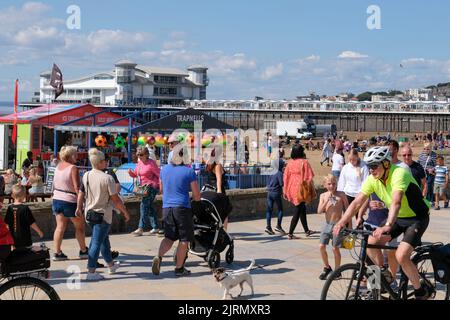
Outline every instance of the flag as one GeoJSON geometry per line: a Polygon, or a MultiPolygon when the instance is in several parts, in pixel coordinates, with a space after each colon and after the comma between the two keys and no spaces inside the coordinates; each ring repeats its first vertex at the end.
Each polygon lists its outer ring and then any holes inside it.
{"type": "Polygon", "coordinates": [[[55,87],[55,100],[62,94],[64,90],[63,83],[63,76],[61,71],[57,65],[53,63],[53,68],[51,76],[50,84],[54,89],[55,87]]]}
{"type": "Polygon", "coordinates": [[[14,145],[16,144],[17,134],[17,122],[18,104],[18,80],[17,78],[15,83],[14,102],[14,116],[15,114],[14,120],[12,136],[12,141],[14,145]]]}

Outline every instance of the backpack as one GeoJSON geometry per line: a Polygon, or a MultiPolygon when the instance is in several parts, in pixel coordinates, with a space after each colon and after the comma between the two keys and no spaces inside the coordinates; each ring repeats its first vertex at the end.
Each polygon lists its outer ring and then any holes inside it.
{"type": "Polygon", "coordinates": [[[450,244],[440,246],[432,247],[431,254],[431,258],[433,266],[435,278],[438,281],[443,284],[450,284],[450,244]]]}

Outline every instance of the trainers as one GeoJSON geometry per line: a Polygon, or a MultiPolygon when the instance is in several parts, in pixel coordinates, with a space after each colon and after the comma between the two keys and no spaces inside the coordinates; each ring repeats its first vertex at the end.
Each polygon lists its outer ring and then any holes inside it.
{"type": "Polygon", "coordinates": [[[88,259],[88,248],[86,247],[84,252],[80,250],[79,253],[79,258],[82,259],[88,259]]]}
{"type": "Polygon", "coordinates": [[[86,279],[86,281],[99,281],[104,279],[104,278],[101,274],[94,272],[95,273],[88,272],[86,279]]]}
{"type": "Polygon", "coordinates": [[[191,271],[190,271],[184,267],[177,269],[175,269],[175,276],[180,277],[187,276],[191,274],[191,271]]]}
{"type": "Polygon", "coordinates": [[[424,300],[433,299],[435,296],[436,292],[434,288],[431,283],[430,283],[425,279],[421,279],[421,285],[420,289],[416,290],[414,290],[415,298],[417,300],[424,300]]]}
{"type": "Polygon", "coordinates": [[[131,234],[135,236],[142,236],[143,234],[143,229],[139,228],[138,229],[132,232],[131,234]]]}
{"type": "Polygon", "coordinates": [[[68,257],[62,252],[58,253],[55,253],[52,259],[54,260],[52,261],[64,261],[68,259],[68,257]]]}
{"type": "Polygon", "coordinates": [[[164,235],[164,229],[159,229],[158,234],[159,235],[164,235]]]}
{"type": "Polygon", "coordinates": [[[276,231],[282,234],[286,234],[286,233],[282,227],[280,226],[276,226],[275,228],[275,232],[276,231]]]}
{"type": "Polygon", "coordinates": [[[159,230],[160,229],[152,229],[149,233],[150,235],[154,235],[158,234],[159,230]]]}
{"type": "Polygon", "coordinates": [[[436,206],[438,207],[435,207],[435,210],[440,210],[440,206],[436,206]]]}
{"type": "Polygon", "coordinates": [[[317,232],[310,230],[309,230],[305,232],[306,236],[309,237],[317,232]]]}
{"type": "Polygon", "coordinates": [[[111,274],[115,274],[117,270],[120,266],[120,264],[118,263],[114,263],[112,267],[111,265],[109,268],[109,272],[110,276],[111,274]]]}
{"type": "Polygon", "coordinates": [[[332,272],[332,268],[331,267],[327,268],[329,267],[324,267],[323,272],[320,274],[319,279],[322,280],[326,280],[327,276],[332,272]]]}
{"type": "Polygon", "coordinates": [[[119,252],[117,251],[111,251],[111,256],[114,261],[119,255],[119,252]]]}
{"type": "Polygon", "coordinates": [[[97,262],[96,264],[96,268],[103,268],[106,266],[104,264],[97,262]]]}
{"type": "Polygon", "coordinates": [[[384,277],[388,283],[392,283],[395,280],[392,275],[389,269],[385,267],[382,267],[381,270],[381,272],[384,277]]]}
{"type": "Polygon", "coordinates": [[[398,285],[397,281],[394,279],[390,284],[391,289],[395,292],[397,292],[399,288],[398,285]]]}
{"type": "Polygon", "coordinates": [[[155,275],[159,275],[160,273],[160,266],[162,258],[158,256],[156,256],[153,258],[152,269],[152,273],[155,275]]]}
{"type": "Polygon", "coordinates": [[[275,234],[271,227],[269,226],[267,226],[265,230],[266,233],[270,235],[274,235],[275,234]]]}

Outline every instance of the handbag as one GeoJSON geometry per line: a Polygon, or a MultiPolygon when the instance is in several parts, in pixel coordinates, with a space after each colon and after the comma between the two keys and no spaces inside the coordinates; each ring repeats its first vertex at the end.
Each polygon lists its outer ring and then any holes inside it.
{"type": "Polygon", "coordinates": [[[134,187],[133,190],[134,195],[142,197],[147,197],[150,193],[150,186],[148,185],[141,185],[141,180],[139,175],[139,171],[138,169],[137,177],[135,181],[134,187]]]}
{"type": "MultiPolygon", "coordinates": [[[[104,213],[100,212],[91,209],[87,211],[86,216],[86,221],[94,225],[103,223],[104,213]]],[[[88,198],[89,194],[89,172],[87,175],[87,179],[86,198],[86,202],[87,203],[88,198]]],[[[86,204],[84,205],[86,206],[88,204],[86,204]]]]}

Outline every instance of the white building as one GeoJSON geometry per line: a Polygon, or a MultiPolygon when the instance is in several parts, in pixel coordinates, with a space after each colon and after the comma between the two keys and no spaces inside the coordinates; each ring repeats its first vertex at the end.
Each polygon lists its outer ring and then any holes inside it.
{"type": "MultiPolygon", "coordinates": [[[[141,66],[129,60],[121,60],[115,64],[114,70],[90,75],[74,80],[64,80],[64,93],[58,97],[57,102],[77,103],[88,102],[95,104],[112,105],[143,105],[154,104],[172,105],[181,104],[184,100],[199,99],[206,99],[206,88],[209,83],[207,72],[208,68],[201,66],[188,67],[187,72],[172,68],[141,66]]],[[[45,72],[40,75],[40,95],[39,99],[41,103],[50,103],[54,101],[55,89],[50,86],[51,72],[45,72]]]]}
{"type": "Polygon", "coordinates": [[[420,88],[413,88],[415,89],[410,89],[406,92],[408,97],[412,100],[428,101],[432,101],[434,98],[433,94],[432,89],[420,88]]]}

